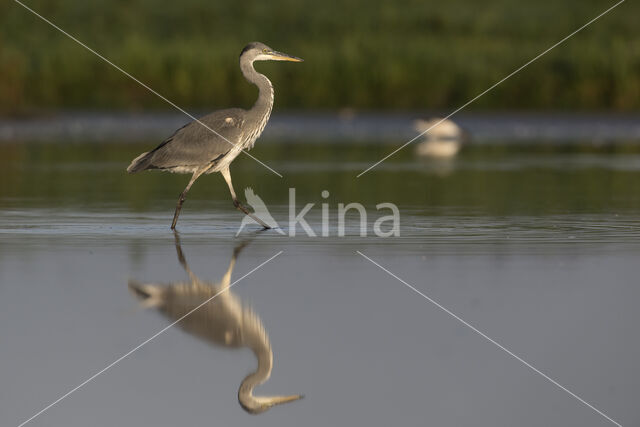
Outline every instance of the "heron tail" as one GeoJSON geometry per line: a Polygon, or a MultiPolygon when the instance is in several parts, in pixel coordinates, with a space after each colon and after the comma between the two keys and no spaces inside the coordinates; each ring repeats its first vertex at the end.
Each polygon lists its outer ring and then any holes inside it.
{"type": "Polygon", "coordinates": [[[159,286],[155,286],[151,284],[143,284],[134,280],[130,280],[128,284],[131,291],[135,295],[140,299],[141,306],[145,308],[157,307],[161,305],[163,293],[161,288],[159,286]]]}
{"type": "Polygon", "coordinates": [[[151,163],[151,152],[144,152],[133,160],[127,169],[127,173],[136,173],[148,169],[151,163]]]}

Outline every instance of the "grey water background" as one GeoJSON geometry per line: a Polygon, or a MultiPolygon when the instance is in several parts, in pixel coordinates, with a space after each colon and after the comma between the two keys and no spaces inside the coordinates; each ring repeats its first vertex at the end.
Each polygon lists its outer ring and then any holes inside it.
{"type": "MultiPolygon", "coordinates": [[[[524,141],[552,141],[556,143],[576,143],[631,142],[640,140],[640,121],[636,114],[545,112],[534,113],[502,112],[462,112],[455,115],[455,121],[469,132],[476,142],[488,143],[499,141],[511,144],[524,141]]],[[[0,141],[97,141],[162,139],[191,120],[180,112],[147,113],[141,112],[69,112],[62,111],[38,117],[0,117],[0,141]]],[[[354,109],[344,109],[338,112],[315,113],[301,112],[275,113],[262,137],[298,143],[320,142],[324,143],[347,139],[352,143],[399,143],[417,136],[413,126],[414,120],[428,116],[445,117],[448,113],[358,111],[354,109]]],[[[203,116],[207,112],[193,113],[195,117],[203,116]]]]}
{"type": "MultiPolygon", "coordinates": [[[[321,229],[321,202],[330,203],[330,237],[282,236],[274,232],[235,234],[241,222],[220,176],[201,177],[189,195],[178,225],[183,249],[192,270],[204,280],[218,281],[226,270],[234,248],[240,241],[251,240],[237,261],[234,280],[282,250],[282,254],[231,289],[261,317],[274,349],[274,368],[271,377],[255,394],[305,394],[305,398],[256,416],[245,413],[236,400],[241,378],[256,368],[252,352],[212,346],[174,327],[30,423],[35,426],[87,426],[264,425],[604,426],[612,424],[357,254],[360,250],[626,427],[640,425],[640,384],[638,331],[638,261],[640,254],[640,150],[631,132],[611,145],[584,135],[584,126],[565,126],[565,137],[524,139],[489,133],[448,163],[415,159],[411,146],[359,179],[355,176],[405,140],[330,135],[337,130],[325,125],[326,138],[281,141],[276,134],[265,135],[252,153],[285,176],[280,179],[248,158],[238,158],[233,169],[236,191],[250,186],[260,195],[284,230],[288,231],[288,188],[296,187],[298,212],[305,203],[316,203],[307,219],[316,232],[321,229]],[[379,215],[376,203],[395,202],[401,211],[401,236],[396,238],[360,237],[356,218],[349,217],[346,237],[337,237],[336,205],[357,200],[367,206],[369,227],[379,215]],[[327,201],[321,198],[322,189],[331,192],[327,201]]],[[[142,309],[127,287],[128,279],[164,283],[187,279],[178,261],[170,224],[176,197],[186,183],[186,176],[152,173],[128,177],[123,171],[131,158],[159,142],[149,137],[134,142],[116,133],[92,142],[80,135],[71,142],[6,138],[0,149],[0,424],[14,427],[167,325],[169,321],[152,310],[142,309]]],[[[495,120],[493,124],[504,131],[511,122],[495,120]]],[[[478,119],[476,129],[493,125],[478,119]]],[[[638,123],[628,117],[629,130],[638,123]]]]}

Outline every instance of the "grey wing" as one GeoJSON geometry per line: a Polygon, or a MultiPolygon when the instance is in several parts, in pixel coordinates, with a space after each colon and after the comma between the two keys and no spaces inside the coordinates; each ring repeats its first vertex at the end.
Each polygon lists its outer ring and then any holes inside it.
{"type": "Polygon", "coordinates": [[[241,140],[245,111],[241,109],[228,109],[214,112],[198,120],[202,123],[194,121],[179,129],[171,136],[150,153],[150,168],[158,168],[163,169],[179,167],[193,167],[204,166],[215,161],[223,156],[232,149],[235,144],[239,144],[241,140]],[[200,124],[204,123],[207,127],[200,124]]]}

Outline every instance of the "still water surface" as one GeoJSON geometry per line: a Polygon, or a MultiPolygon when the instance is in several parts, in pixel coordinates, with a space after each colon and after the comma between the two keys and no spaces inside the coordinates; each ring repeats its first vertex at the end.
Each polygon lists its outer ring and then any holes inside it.
{"type": "Polygon", "coordinates": [[[152,173],[128,177],[123,170],[134,155],[152,145],[94,144],[0,145],[0,425],[15,426],[171,323],[203,296],[218,291],[235,256],[230,284],[281,251],[280,255],[236,284],[196,316],[164,333],[31,422],[35,426],[311,425],[562,426],[607,426],[606,420],[357,254],[361,251],[625,426],[640,425],[640,383],[638,331],[640,232],[640,153],[634,148],[599,149],[472,147],[451,163],[416,161],[408,149],[359,179],[356,175],[391,149],[380,145],[352,147],[347,141],[323,146],[264,144],[252,153],[285,176],[281,179],[246,158],[235,161],[233,173],[236,191],[252,186],[287,234],[289,188],[296,188],[297,212],[307,203],[315,203],[306,220],[319,234],[322,221],[321,203],[329,203],[330,237],[310,238],[299,229],[296,237],[252,229],[235,236],[242,217],[233,208],[221,176],[201,177],[190,193],[179,222],[179,245],[169,229],[176,197],[186,183],[186,176],[152,173]],[[253,392],[259,396],[304,394],[305,398],[280,405],[252,416],[239,403],[238,390],[245,376],[257,371],[267,381],[253,392]],[[401,213],[401,236],[382,240],[371,233],[379,202],[397,203],[401,213]],[[337,237],[337,203],[362,202],[368,209],[369,236],[360,236],[357,218],[347,220],[347,237],[337,237]],[[153,301],[135,289],[142,284],[158,291],[153,301]],[[172,294],[172,303],[157,296],[172,294]]]}

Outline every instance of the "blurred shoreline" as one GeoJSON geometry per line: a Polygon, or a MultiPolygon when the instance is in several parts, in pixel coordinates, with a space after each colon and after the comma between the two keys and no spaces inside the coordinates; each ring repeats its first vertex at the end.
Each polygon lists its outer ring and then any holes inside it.
{"type": "MultiPolygon", "coordinates": [[[[471,134],[473,141],[478,143],[497,142],[512,144],[542,141],[553,143],[575,143],[599,145],[615,143],[640,143],[640,114],[523,112],[519,113],[484,112],[480,113],[461,113],[451,118],[471,134]]],[[[111,142],[160,141],[171,135],[178,128],[189,122],[190,118],[178,112],[131,113],[121,112],[76,112],[70,111],[51,115],[23,118],[0,117],[0,143],[19,142],[111,142]]],[[[418,135],[414,128],[414,121],[420,118],[445,116],[442,114],[426,114],[415,112],[359,112],[347,110],[340,112],[296,112],[274,113],[262,138],[290,143],[338,142],[346,140],[362,143],[390,143],[397,144],[399,140],[408,140],[418,135]]],[[[197,118],[207,113],[196,113],[197,118]]]]}

